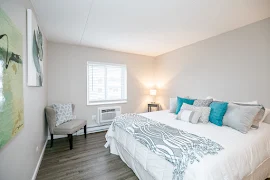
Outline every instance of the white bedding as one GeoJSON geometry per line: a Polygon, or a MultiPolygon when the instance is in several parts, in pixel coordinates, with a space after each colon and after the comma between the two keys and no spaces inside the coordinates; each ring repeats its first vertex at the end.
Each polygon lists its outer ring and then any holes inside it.
{"type": "MultiPolygon", "coordinates": [[[[270,125],[265,123],[261,123],[259,130],[250,130],[247,134],[243,134],[231,128],[224,126],[220,127],[211,123],[205,124],[193,124],[177,120],[175,120],[176,115],[167,111],[158,111],[156,112],[146,113],[140,114],[146,117],[155,120],[173,127],[178,128],[197,135],[208,138],[224,147],[224,150],[220,151],[217,155],[210,155],[203,157],[200,161],[189,165],[185,172],[184,179],[187,180],[231,180],[250,179],[263,180],[270,176],[270,125]]],[[[133,169],[133,170],[140,179],[146,180],[150,179],[165,180],[172,179],[173,165],[164,159],[155,154],[138,142],[129,134],[117,127],[114,132],[111,126],[106,135],[107,143],[110,147],[111,153],[119,155],[126,164],[133,169]]]]}

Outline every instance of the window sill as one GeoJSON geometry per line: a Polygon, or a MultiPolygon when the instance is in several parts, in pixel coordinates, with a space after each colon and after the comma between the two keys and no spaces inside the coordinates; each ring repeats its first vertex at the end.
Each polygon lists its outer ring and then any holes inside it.
{"type": "Polygon", "coordinates": [[[126,101],[109,101],[107,102],[99,102],[87,103],[87,105],[91,106],[98,105],[102,105],[117,104],[124,104],[128,102],[126,101]]]}

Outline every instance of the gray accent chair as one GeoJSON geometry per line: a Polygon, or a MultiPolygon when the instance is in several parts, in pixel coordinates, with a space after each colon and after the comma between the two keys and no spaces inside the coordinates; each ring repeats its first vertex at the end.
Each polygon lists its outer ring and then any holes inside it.
{"type": "MultiPolygon", "coordinates": [[[[51,148],[53,145],[53,135],[68,135],[69,142],[70,146],[70,149],[73,149],[73,138],[72,134],[83,128],[84,128],[84,134],[86,139],[86,135],[87,121],[85,120],[79,120],[77,119],[69,121],[60,125],[56,127],[56,114],[52,106],[48,106],[46,107],[45,108],[45,114],[51,136],[51,148]]],[[[74,115],[74,113],[75,105],[73,104],[72,103],[72,109],[74,115]]]]}

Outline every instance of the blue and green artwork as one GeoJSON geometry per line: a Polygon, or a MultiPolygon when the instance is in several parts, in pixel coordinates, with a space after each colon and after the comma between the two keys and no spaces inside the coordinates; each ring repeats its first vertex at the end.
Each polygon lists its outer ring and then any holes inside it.
{"type": "Polygon", "coordinates": [[[20,132],[24,125],[24,112],[23,89],[23,70],[22,53],[23,49],[22,45],[22,35],[20,32],[15,26],[11,20],[0,7],[0,149],[11,140],[15,136],[20,132]]]}

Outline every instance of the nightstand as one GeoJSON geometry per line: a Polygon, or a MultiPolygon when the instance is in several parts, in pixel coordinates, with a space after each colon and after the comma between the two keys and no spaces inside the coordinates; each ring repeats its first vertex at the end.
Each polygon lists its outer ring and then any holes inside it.
{"type": "Polygon", "coordinates": [[[157,103],[149,103],[148,106],[148,112],[151,112],[151,108],[154,107],[156,107],[159,112],[159,107],[161,106],[157,103]]]}

